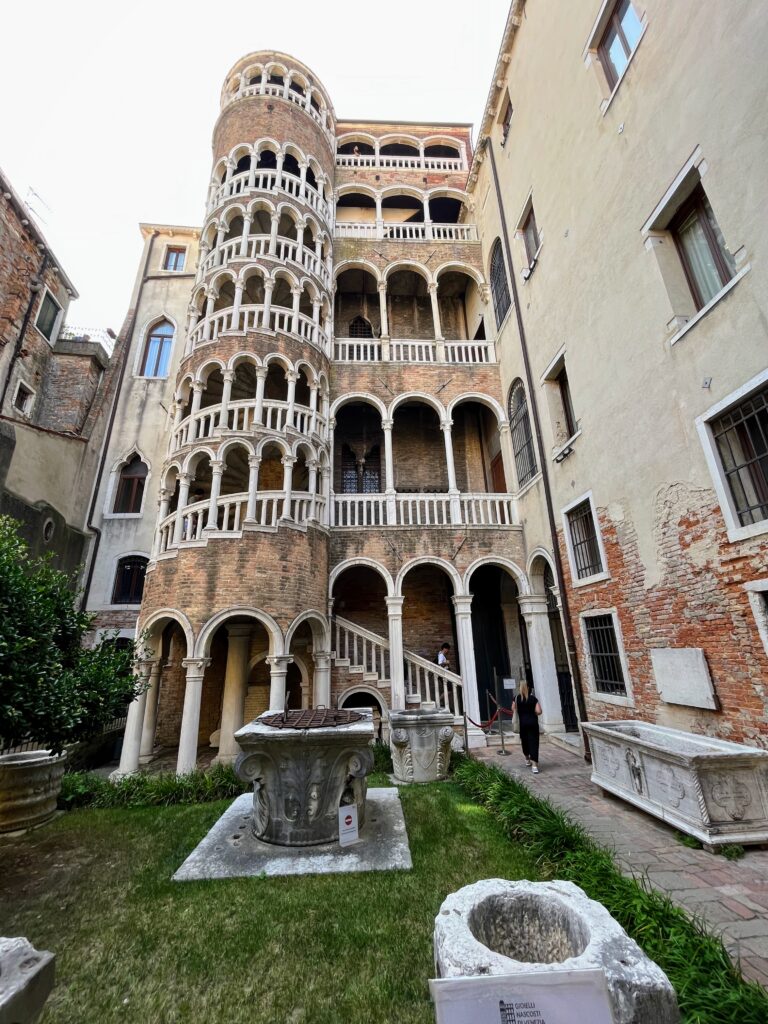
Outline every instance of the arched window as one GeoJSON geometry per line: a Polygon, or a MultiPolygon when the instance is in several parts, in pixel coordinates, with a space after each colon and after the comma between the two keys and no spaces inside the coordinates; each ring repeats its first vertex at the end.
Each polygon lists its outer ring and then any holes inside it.
{"type": "Polygon", "coordinates": [[[490,282],[497,328],[500,328],[511,304],[507,275],[502,248],[500,240],[496,238],[492,250],[490,268],[490,282]]]}
{"type": "Polygon", "coordinates": [[[146,569],[148,561],[147,557],[137,556],[128,556],[119,560],[115,577],[112,598],[112,604],[130,605],[140,605],[142,596],[146,569]]]}
{"type": "Polygon", "coordinates": [[[358,315],[349,323],[349,338],[373,338],[373,333],[371,323],[364,317],[358,315]]]}
{"type": "Polygon", "coordinates": [[[147,377],[168,377],[174,332],[174,326],[167,320],[161,320],[150,329],[146,343],[140,371],[141,375],[147,377]]]}
{"type": "Polygon", "coordinates": [[[121,469],[114,505],[113,512],[125,514],[141,513],[142,500],[147,473],[147,466],[138,455],[134,455],[121,469]]]}
{"type": "Polygon", "coordinates": [[[519,488],[523,486],[536,475],[537,468],[532,433],[524,386],[519,378],[511,387],[509,397],[509,418],[519,488]]]}

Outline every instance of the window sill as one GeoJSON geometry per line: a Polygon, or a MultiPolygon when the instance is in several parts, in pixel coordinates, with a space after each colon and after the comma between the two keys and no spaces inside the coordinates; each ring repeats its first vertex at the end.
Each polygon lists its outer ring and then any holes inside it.
{"type": "Polygon", "coordinates": [[[588,696],[593,700],[598,701],[617,706],[634,708],[635,704],[633,699],[630,695],[623,696],[617,695],[605,694],[590,688],[588,696]]]}
{"type": "Polygon", "coordinates": [[[143,518],[143,512],[133,513],[123,513],[105,512],[102,518],[105,520],[139,520],[143,518]]]}
{"type": "Polygon", "coordinates": [[[526,284],[532,275],[538,263],[541,251],[543,247],[543,241],[541,241],[531,261],[528,266],[522,268],[521,275],[523,278],[523,284],[526,284]]]}
{"type": "Polygon", "coordinates": [[[128,610],[137,611],[141,606],[141,602],[127,604],[110,604],[106,606],[105,610],[115,611],[124,610],[128,610]]]}
{"type": "Polygon", "coordinates": [[[133,375],[136,380],[137,379],[149,381],[166,381],[169,379],[169,375],[163,376],[149,376],[139,373],[133,375]]]}
{"type": "Polygon", "coordinates": [[[517,499],[519,499],[532,489],[536,483],[540,480],[542,475],[539,470],[514,496],[517,499]]]}
{"type": "Polygon", "coordinates": [[[693,316],[689,319],[685,325],[672,336],[669,342],[671,346],[676,344],[727,295],[736,285],[751,269],[751,264],[747,263],[734,276],[714,297],[693,316]]]}
{"type": "Polygon", "coordinates": [[[611,574],[606,571],[594,575],[576,580],[572,580],[572,587],[577,588],[586,586],[612,579],[611,578],[611,574]]]}
{"type": "Polygon", "coordinates": [[[733,543],[750,539],[768,533],[768,519],[756,523],[745,526],[728,526],[727,531],[728,542],[733,543]]]}
{"type": "Polygon", "coordinates": [[[551,457],[553,462],[560,463],[571,453],[568,449],[571,448],[576,439],[581,436],[582,432],[580,427],[567,441],[558,448],[554,450],[551,457]]]}
{"type": "Polygon", "coordinates": [[[605,116],[613,101],[630,67],[646,33],[647,25],[647,21],[643,25],[642,30],[635,47],[629,57],[627,65],[618,79],[609,96],[602,101],[601,108],[601,114],[605,116]]]}

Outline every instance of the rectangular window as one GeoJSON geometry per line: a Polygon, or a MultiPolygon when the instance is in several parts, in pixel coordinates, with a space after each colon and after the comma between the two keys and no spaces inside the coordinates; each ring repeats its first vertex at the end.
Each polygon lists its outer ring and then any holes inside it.
{"type": "Polygon", "coordinates": [[[533,262],[538,251],[540,243],[539,234],[533,207],[531,206],[529,213],[524,222],[522,229],[526,252],[527,259],[530,266],[533,262]]]}
{"type": "Polygon", "coordinates": [[[37,329],[45,336],[48,341],[51,341],[58,317],[61,311],[61,307],[49,292],[46,291],[37,317],[36,324],[37,329]]]}
{"type": "Polygon", "coordinates": [[[626,685],[613,618],[611,614],[585,616],[584,622],[594,685],[597,692],[617,696],[626,696],[626,685]]]}
{"type": "Polygon", "coordinates": [[[601,61],[610,87],[614,89],[625,70],[642,34],[642,24],[630,0],[618,0],[613,9],[598,48],[601,61]]]}
{"type": "Polygon", "coordinates": [[[669,229],[674,238],[697,310],[702,308],[719,293],[735,274],[735,265],[732,257],[726,248],[723,237],[703,188],[698,185],[670,223],[669,229]]]}
{"type": "Polygon", "coordinates": [[[578,579],[585,579],[603,572],[602,559],[596,531],[594,518],[590,501],[587,499],[569,511],[567,515],[574,565],[578,579]]]}
{"type": "Polygon", "coordinates": [[[739,524],[744,527],[768,519],[768,386],[732,408],[711,422],[711,429],[739,524]]]}
{"type": "Polygon", "coordinates": [[[115,579],[112,597],[112,604],[131,605],[140,605],[142,597],[145,575],[148,559],[143,557],[125,557],[119,561],[115,579]]]}
{"type": "Polygon", "coordinates": [[[577,425],[574,413],[568,379],[564,364],[554,380],[558,387],[563,410],[567,439],[572,438],[577,430],[577,425]]]}
{"type": "Polygon", "coordinates": [[[184,270],[186,252],[185,248],[169,247],[166,251],[163,269],[169,271],[175,271],[179,272],[184,270]]]}
{"type": "Polygon", "coordinates": [[[13,407],[24,415],[28,415],[31,409],[32,402],[34,393],[23,382],[19,382],[13,402],[13,407]]]}
{"type": "Polygon", "coordinates": [[[505,143],[508,135],[513,113],[513,106],[508,96],[507,96],[501,120],[502,132],[501,143],[503,147],[505,143]]]}

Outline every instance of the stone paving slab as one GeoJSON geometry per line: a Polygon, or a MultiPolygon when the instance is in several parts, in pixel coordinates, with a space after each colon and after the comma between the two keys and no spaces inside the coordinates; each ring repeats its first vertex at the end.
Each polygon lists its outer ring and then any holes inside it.
{"type": "Polygon", "coordinates": [[[721,936],[729,952],[746,977],[768,987],[768,851],[746,847],[745,856],[736,862],[679,844],[674,829],[618,798],[606,796],[590,781],[590,769],[579,752],[543,740],[539,774],[534,776],[524,765],[518,739],[505,736],[511,756],[500,757],[495,747],[473,750],[474,755],[503,769],[506,773],[568,813],[600,843],[612,851],[621,870],[628,876],[645,876],[653,886],[689,912],[704,920],[711,931],[721,936]]]}
{"type": "Polygon", "coordinates": [[[406,828],[397,788],[376,788],[368,790],[366,801],[366,820],[357,843],[343,848],[334,843],[303,847],[281,847],[259,841],[251,833],[250,822],[253,797],[251,793],[243,794],[233,802],[172,877],[174,881],[252,877],[339,873],[411,869],[412,864],[406,828]]]}

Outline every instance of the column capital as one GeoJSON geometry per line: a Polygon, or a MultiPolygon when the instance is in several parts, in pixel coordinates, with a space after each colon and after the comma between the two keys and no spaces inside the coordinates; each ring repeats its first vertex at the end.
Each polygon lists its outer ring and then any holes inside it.
{"type": "Polygon", "coordinates": [[[164,487],[160,487],[158,494],[158,503],[170,498],[172,492],[168,489],[164,487]]]}
{"type": "Polygon", "coordinates": [[[445,432],[451,432],[453,424],[453,420],[449,418],[440,420],[440,425],[441,429],[445,432]]]}
{"type": "Polygon", "coordinates": [[[290,381],[296,382],[299,378],[299,374],[296,370],[290,369],[285,371],[285,377],[287,381],[292,382],[290,381]]]}
{"type": "Polygon", "coordinates": [[[382,430],[387,431],[391,431],[393,428],[394,422],[393,418],[387,418],[381,420],[381,424],[382,430]]]}
{"type": "Polygon", "coordinates": [[[216,459],[210,461],[211,470],[213,475],[222,475],[225,467],[225,463],[222,460],[216,459]]]}
{"type": "Polygon", "coordinates": [[[283,671],[287,672],[287,668],[293,661],[293,656],[289,655],[270,655],[265,660],[270,666],[272,670],[283,671]]]}
{"type": "Polygon", "coordinates": [[[270,278],[266,278],[263,285],[266,292],[272,293],[275,285],[275,281],[270,278]]]}
{"type": "Polygon", "coordinates": [[[547,599],[545,595],[518,595],[518,602],[520,610],[523,615],[548,615],[547,599]]]}
{"type": "Polygon", "coordinates": [[[387,284],[386,280],[378,281],[377,288],[380,293],[386,293],[387,289],[387,284]]]}
{"type": "Polygon", "coordinates": [[[510,432],[510,423],[506,420],[504,420],[499,423],[498,428],[500,434],[504,434],[510,432]]]}
{"type": "Polygon", "coordinates": [[[223,380],[226,382],[233,382],[235,377],[235,370],[231,369],[225,369],[222,374],[223,380]]]}
{"type": "Polygon", "coordinates": [[[329,666],[331,655],[329,651],[320,651],[316,652],[313,650],[312,654],[316,667],[324,668],[329,666]]]}
{"type": "Polygon", "coordinates": [[[211,662],[211,658],[192,658],[182,660],[182,665],[186,671],[187,680],[195,678],[202,678],[206,669],[211,662]]]}
{"type": "Polygon", "coordinates": [[[264,366],[256,366],[255,372],[257,379],[261,379],[265,380],[268,374],[268,367],[264,366]]]}
{"type": "Polygon", "coordinates": [[[433,281],[428,283],[428,290],[430,294],[436,294],[438,286],[437,282],[433,281]]]}
{"type": "Polygon", "coordinates": [[[404,599],[403,597],[393,596],[389,596],[385,598],[388,611],[388,615],[391,617],[402,615],[402,610],[404,599]]]}
{"type": "Polygon", "coordinates": [[[180,485],[185,484],[191,483],[194,478],[193,475],[188,472],[182,472],[178,474],[178,480],[180,485]]]}
{"type": "Polygon", "coordinates": [[[235,639],[250,638],[252,631],[252,625],[249,623],[239,623],[227,626],[225,626],[228,638],[235,639]]]}
{"type": "Polygon", "coordinates": [[[278,212],[274,212],[270,215],[270,219],[272,223],[279,224],[280,216],[281,216],[278,212]]]}
{"type": "Polygon", "coordinates": [[[456,614],[467,616],[471,615],[471,606],[474,595],[458,595],[451,598],[456,614]]]}
{"type": "Polygon", "coordinates": [[[293,466],[297,461],[297,457],[292,455],[286,455],[281,458],[281,462],[283,466],[293,466]]]}
{"type": "Polygon", "coordinates": [[[194,392],[201,393],[205,388],[203,382],[198,380],[194,380],[192,385],[192,389],[194,392]]]}
{"type": "Polygon", "coordinates": [[[262,460],[261,456],[256,455],[254,456],[249,456],[248,461],[249,468],[255,469],[259,467],[262,460]]]}

